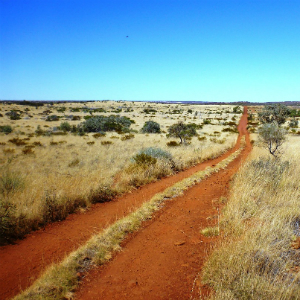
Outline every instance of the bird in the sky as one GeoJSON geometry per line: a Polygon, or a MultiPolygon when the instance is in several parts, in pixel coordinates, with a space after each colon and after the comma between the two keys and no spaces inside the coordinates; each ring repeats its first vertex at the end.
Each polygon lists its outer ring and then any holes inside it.
{"type": "Polygon", "coordinates": [[[127,39],[129,36],[126,36],[127,39]]]}

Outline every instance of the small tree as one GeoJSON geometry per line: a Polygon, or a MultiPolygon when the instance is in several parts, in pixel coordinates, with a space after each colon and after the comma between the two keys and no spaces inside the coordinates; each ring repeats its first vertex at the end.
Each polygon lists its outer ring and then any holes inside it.
{"type": "Polygon", "coordinates": [[[268,105],[264,106],[263,110],[258,114],[259,118],[259,120],[263,123],[271,123],[275,121],[276,121],[278,125],[284,124],[286,120],[290,113],[290,111],[288,107],[282,104],[271,104],[273,105],[268,105]]]}
{"type": "Polygon", "coordinates": [[[169,132],[168,136],[172,137],[176,137],[180,139],[180,143],[182,144],[186,139],[197,135],[196,129],[194,125],[190,124],[184,124],[183,122],[179,122],[177,123],[172,125],[168,128],[168,132],[169,132]]]}
{"type": "Polygon", "coordinates": [[[156,122],[152,121],[146,121],[142,129],[140,130],[144,133],[159,133],[161,132],[160,128],[160,124],[156,122]]]}
{"type": "Polygon", "coordinates": [[[277,157],[279,152],[282,145],[285,140],[285,137],[287,133],[285,129],[280,127],[277,122],[274,122],[270,123],[266,123],[261,126],[258,131],[260,140],[263,145],[269,152],[269,153],[275,157],[277,157]]]}

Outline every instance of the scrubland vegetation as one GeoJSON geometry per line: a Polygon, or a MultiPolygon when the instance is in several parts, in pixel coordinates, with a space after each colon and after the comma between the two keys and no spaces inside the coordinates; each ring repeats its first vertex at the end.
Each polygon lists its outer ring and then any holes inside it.
{"type": "MultiPolygon", "coordinates": [[[[202,272],[202,282],[209,285],[212,289],[210,299],[300,299],[300,225],[299,205],[300,193],[299,189],[300,173],[299,157],[300,143],[298,132],[290,129],[291,116],[290,118],[276,123],[283,125],[278,129],[289,132],[284,143],[280,145],[281,149],[280,155],[273,156],[268,146],[264,150],[261,143],[254,134],[251,138],[256,140],[254,148],[247,162],[235,177],[229,200],[222,212],[219,227],[214,230],[221,237],[221,241],[207,261],[202,272]]],[[[275,120],[268,120],[265,124],[270,124],[275,120]]],[[[267,137],[273,139],[272,134],[267,137]]]]}
{"type": "Polygon", "coordinates": [[[13,299],[17,300],[34,299],[73,299],[73,293],[76,289],[79,281],[78,272],[85,272],[93,268],[98,265],[101,265],[111,259],[113,253],[121,249],[121,243],[128,234],[138,230],[143,222],[151,218],[154,212],[160,209],[164,202],[182,195],[184,191],[201,181],[212,174],[226,168],[228,164],[238,157],[242,150],[244,145],[244,139],[241,143],[241,147],[216,165],[197,172],[152,197],[149,201],[145,203],[138,209],[127,216],[117,221],[102,232],[96,234],[84,245],[72,253],[60,263],[52,266],[28,289],[13,299]]]}
{"type": "Polygon", "coordinates": [[[1,111],[0,124],[0,161],[1,167],[0,192],[1,242],[20,237],[32,230],[39,228],[49,222],[61,220],[79,208],[89,207],[92,203],[108,201],[120,194],[162,177],[167,176],[207,159],[218,156],[234,145],[237,135],[236,125],[239,121],[241,110],[230,106],[209,106],[121,102],[106,101],[102,102],[39,104],[25,102],[20,105],[3,103],[0,107],[1,111]],[[180,137],[171,130],[175,124],[185,124],[180,137]]]}

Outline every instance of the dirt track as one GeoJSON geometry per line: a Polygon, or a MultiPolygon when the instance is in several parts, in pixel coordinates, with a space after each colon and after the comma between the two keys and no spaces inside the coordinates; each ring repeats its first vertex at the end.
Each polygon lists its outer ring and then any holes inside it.
{"type": "Polygon", "coordinates": [[[244,113],[239,126],[240,135],[246,134],[246,146],[239,158],[232,162],[225,170],[213,175],[190,189],[181,197],[167,203],[163,209],[156,214],[154,218],[144,224],[143,229],[129,237],[124,243],[122,252],[118,253],[111,262],[88,273],[82,282],[79,290],[76,295],[76,299],[179,299],[199,299],[199,292],[204,296],[207,292],[206,287],[201,287],[199,273],[207,255],[214,242],[215,238],[207,238],[200,234],[200,230],[205,227],[216,223],[217,209],[213,206],[212,201],[228,194],[230,181],[240,166],[251,150],[251,146],[246,128],[247,124],[247,117],[244,113]]]}
{"type": "Polygon", "coordinates": [[[240,165],[241,160],[245,158],[251,148],[248,135],[246,132],[247,118],[246,110],[239,125],[240,135],[236,147],[221,157],[198,165],[190,169],[141,188],[110,203],[98,204],[86,213],[71,215],[65,221],[48,225],[45,230],[41,230],[28,235],[26,239],[19,241],[14,245],[5,246],[0,248],[1,265],[0,278],[0,299],[8,299],[30,285],[49,264],[62,260],[66,255],[89,239],[93,233],[99,231],[136,208],[149,199],[155,194],[198,171],[215,164],[227,157],[238,147],[241,135],[246,134],[247,146],[240,157],[230,164],[226,170],[212,176],[186,192],[184,196],[168,203],[161,212],[157,213],[151,222],[145,223],[144,229],[135,234],[135,238],[128,237],[124,250],[120,253],[108,264],[89,273],[83,282],[77,296],[81,299],[178,299],[187,299],[194,280],[212,240],[203,238],[198,231],[208,225],[206,218],[215,215],[216,211],[212,206],[212,200],[226,194],[231,176],[235,173],[240,165]]]}

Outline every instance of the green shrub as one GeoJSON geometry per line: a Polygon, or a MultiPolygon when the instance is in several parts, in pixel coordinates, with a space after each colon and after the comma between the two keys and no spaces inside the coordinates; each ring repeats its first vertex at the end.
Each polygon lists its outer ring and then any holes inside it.
{"type": "Polygon", "coordinates": [[[145,154],[150,156],[154,158],[167,160],[171,160],[172,159],[172,155],[168,152],[160,148],[154,147],[148,147],[150,148],[146,148],[139,151],[138,154],[145,154]]]}
{"type": "Polygon", "coordinates": [[[71,125],[67,122],[62,122],[59,127],[59,129],[65,132],[67,132],[71,131],[71,125]]]}
{"type": "Polygon", "coordinates": [[[160,125],[159,123],[152,121],[146,121],[142,129],[140,130],[144,133],[159,133],[161,132],[160,125]]]}
{"type": "Polygon", "coordinates": [[[44,135],[45,133],[45,131],[41,129],[41,127],[42,126],[38,125],[36,131],[35,132],[37,136],[44,135]]]}
{"type": "Polygon", "coordinates": [[[197,135],[196,128],[197,125],[195,124],[185,124],[182,122],[178,122],[178,123],[171,125],[168,129],[168,133],[169,131],[168,137],[176,137],[180,139],[180,143],[185,143],[187,139],[197,135]]]}
{"type": "Polygon", "coordinates": [[[21,114],[16,111],[12,110],[9,112],[5,114],[9,116],[11,120],[17,120],[21,119],[21,114]]]}
{"type": "Polygon", "coordinates": [[[49,115],[48,117],[47,115],[46,121],[59,121],[59,116],[55,115],[49,115]]]}
{"type": "Polygon", "coordinates": [[[207,125],[210,124],[211,124],[211,119],[203,119],[203,124],[207,125]]]}
{"type": "Polygon", "coordinates": [[[280,127],[276,121],[272,123],[266,123],[261,126],[258,131],[260,140],[263,146],[268,150],[270,154],[276,157],[277,155],[280,151],[281,147],[285,140],[285,137],[287,133],[285,129],[280,127]]]}
{"type": "Polygon", "coordinates": [[[3,125],[5,126],[0,126],[0,132],[2,132],[6,134],[6,135],[12,132],[13,130],[11,126],[9,125],[3,125]]]}
{"type": "Polygon", "coordinates": [[[291,121],[290,119],[289,126],[292,128],[297,128],[298,126],[298,120],[296,119],[292,119],[291,121]]]}
{"type": "Polygon", "coordinates": [[[126,117],[122,117],[112,115],[108,117],[106,116],[100,116],[92,117],[86,120],[82,125],[84,131],[87,132],[100,132],[115,131],[119,133],[125,132],[129,132],[129,127],[130,127],[132,123],[130,119],[126,117]]]}

